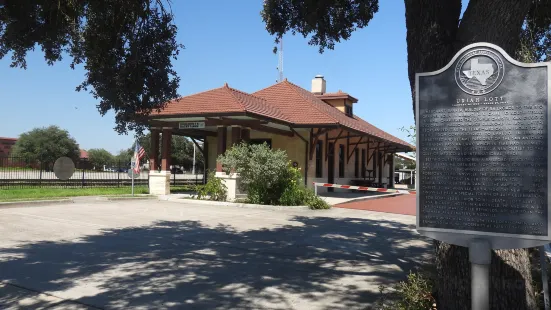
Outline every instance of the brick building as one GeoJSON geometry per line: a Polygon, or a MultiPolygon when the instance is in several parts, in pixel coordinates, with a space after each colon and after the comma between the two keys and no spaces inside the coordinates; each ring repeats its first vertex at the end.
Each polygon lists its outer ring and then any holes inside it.
{"type": "Polygon", "coordinates": [[[0,137],[0,157],[7,156],[11,153],[11,150],[13,146],[17,141],[17,139],[15,138],[0,137]]]}
{"type": "Polygon", "coordinates": [[[152,148],[150,158],[158,158],[160,133],[163,139],[160,163],[152,159],[149,181],[151,194],[170,194],[170,140],[172,135],[183,135],[203,142],[203,147],[198,147],[205,159],[206,169],[216,169],[216,176],[222,178],[228,188],[228,199],[236,198],[235,190],[238,176],[226,175],[217,161],[217,157],[235,144],[244,141],[251,143],[267,143],[271,148],[284,150],[294,166],[300,168],[306,186],[313,187],[313,182],[349,185],[354,184],[379,187],[394,187],[394,154],[398,152],[411,152],[414,146],[368,123],[353,112],[358,99],[342,91],[331,93],[326,92],[326,82],[323,76],[316,76],[312,81],[311,92],[286,80],[251,94],[231,88],[226,84],[222,87],[169,101],[161,111],[155,111],[149,116],[152,148]]]}

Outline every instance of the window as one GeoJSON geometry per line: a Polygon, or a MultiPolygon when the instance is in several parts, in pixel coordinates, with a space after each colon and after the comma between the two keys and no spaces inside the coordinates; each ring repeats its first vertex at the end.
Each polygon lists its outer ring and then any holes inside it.
{"type": "Polygon", "coordinates": [[[315,172],[316,178],[321,178],[323,174],[322,168],[323,160],[322,156],[323,150],[323,143],[322,141],[318,141],[315,148],[316,156],[315,160],[316,168],[315,172]]]}
{"type": "Polygon", "coordinates": [[[359,149],[356,148],[354,151],[355,158],[354,169],[354,175],[356,178],[359,177],[359,149]]]}
{"type": "Polygon", "coordinates": [[[261,144],[266,143],[271,150],[272,146],[272,142],[271,139],[250,139],[249,142],[250,145],[261,144]]]}
{"type": "Polygon", "coordinates": [[[343,178],[345,174],[345,148],[343,144],[339,145],[339,178],[343,178]]]}
{"type": "Polygon", "coordinates": [[[361,154],[361,174],[362,178],[365,178],[366,176],[366,153],[365,149],[362,149],[361,154]]]}
{"type": "Polygon", "coordinates": [[[349,105],[345,104],[345,113],[346,115],[351,117],[353,116],[353,112],[352,105],[349,105]]]}

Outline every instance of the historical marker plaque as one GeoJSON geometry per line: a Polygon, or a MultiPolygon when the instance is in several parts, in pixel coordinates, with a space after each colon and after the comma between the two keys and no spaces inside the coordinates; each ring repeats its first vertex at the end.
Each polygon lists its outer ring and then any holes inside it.
{"type": "Polygon", "coordinates": [[[446,67],[436,72],[416,74],[417,171],[418,179],[417,208],[417,228],[420,233],[450,243],[467,246],[472,239],[483,237],[491,241],[493,248],[514,248],[540,245],[549,242],[551,234],[548,185],[549,167],[548,149],[549,143],[549,63],[525,64],[515,61],[497,46],[485,43],[478,43],[466,47],[459,52],[446,67]]]}

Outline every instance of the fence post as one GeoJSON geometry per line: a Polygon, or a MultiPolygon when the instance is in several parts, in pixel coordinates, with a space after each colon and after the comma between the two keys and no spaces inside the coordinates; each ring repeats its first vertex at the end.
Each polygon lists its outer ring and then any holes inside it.
{"type": "Polygon", "coordinates": [[[85,172],[83,167],[81,166],[83,166],[81,162],[81,160],[78,161],[80,165],[79,165],[82,171],[82,188],[84,188],[85,182],[85,172]]]}
{"type": "Polygon", "coordinates": [[[39,178],[39,186],[41,186],[42,176],[43,165],[43,161],[41,157],[40,162],[39,178]]]}
{"type": "Polygon", "coordinates": [[[117,179],[117,187],[120,187],[120,172],[121,168],[120,159],[118,160],[117,179]]]}

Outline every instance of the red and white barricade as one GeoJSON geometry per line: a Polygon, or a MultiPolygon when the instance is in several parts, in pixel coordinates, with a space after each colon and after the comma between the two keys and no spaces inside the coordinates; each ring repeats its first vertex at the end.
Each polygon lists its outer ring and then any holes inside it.
{"type": "Polygon", "coordinates": [[[372,187],[359,186],[347,185],[334,184],[313,182],[314,186],[315,193],[317,196],[317,187],[325,187],[336,188],[349,189],[365,191],[384,192],[392,193],[413,194],[417,191],[413,190],[397,189],[392,189],[372,187]]]}

